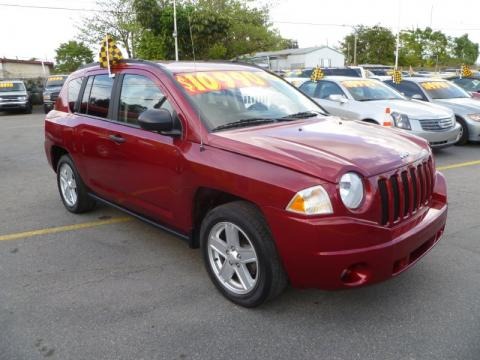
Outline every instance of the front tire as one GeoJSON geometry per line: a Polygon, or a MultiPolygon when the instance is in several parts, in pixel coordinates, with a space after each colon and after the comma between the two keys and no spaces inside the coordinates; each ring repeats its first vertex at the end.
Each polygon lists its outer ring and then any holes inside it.
{"type": "Polygon", "coordinates": [[[288,280],[279,258],[271,233],[260,211],[252,204],[240,201],[219,206],[210,211],[202,222],[200,233],[201,247],[206,268],[211,279],[217,288],[226,298],[239,305],[247,307],[255,307],[279,295],[287,287],[288,280]]]}
{"type": "Polygon", "coordinates": [[[83,213],[92,210],[95,206],[95,201],[88,194],[87,189],[77,171],[72,159],[69,155],[63,155],[60,159],[57,165],[57,184],[62,201],[67,210],[73,213],[83,213]]]}
{"type": "Polygon", "coordinates": [[[468,127],[466,123],[463,119],[457,118],[456,120],[461,126],[461,135],[459,139],[455,144],[460,146],[465,145],[468,143],[469,139],[469,134],[468,127]]]}

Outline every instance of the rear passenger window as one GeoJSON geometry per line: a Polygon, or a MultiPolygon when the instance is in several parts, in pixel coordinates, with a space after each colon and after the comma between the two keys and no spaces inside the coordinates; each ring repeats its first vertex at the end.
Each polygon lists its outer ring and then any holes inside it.
{"type": "Polygon", "coordinates": [[[141,113],[149,109],[158,109],[163,108],[171,112],[173,110],[169,102],[167,101],[165,96],[156,84],[150,79],[141,75],[126,74],[123,79],[121,90],[119,111],[118,120],[125,123],[134,124],[138,123],[137,119],[141,113]]]}
{"type": "Polygon", "coordinates": [[[111,97],[111,93],[113,85],[113,78],[111,78],[107,75],[98,75],[89,78],[84,92],[80,110],[82,113],[103,118],[107,118],[111,97]]]}
{"type": "Polygon", "coordinates": [[[68,102],[70,111],[73,113],[74,112],[78,110],[75,108],[79,95],[83,79],[81,78],[76,78],[78,79],[73,79],[68,83],[67,94],[68,102]]]}

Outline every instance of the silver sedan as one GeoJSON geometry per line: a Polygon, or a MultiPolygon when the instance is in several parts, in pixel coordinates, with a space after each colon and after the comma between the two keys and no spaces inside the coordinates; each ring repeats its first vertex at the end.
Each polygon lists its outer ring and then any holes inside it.
{"type": "Polygon", "coordinates": [[[429,104],[416,100],[409,100],[396,91],[379,81],[372,79],[363,79],[344,77],[326,77],[318,82],[308,81],[301,85],[300,89],[323,107],[331,114],[344,118],[364,121],[397,128],[421,137],[429,142],[431,147],[444,147],[452,145],[458,141],[462,127],[456,123],[454,113],[450,109],[434,104],[429,104]]]}
{"type": "Polygon", "coordinates": [[[389,85],[411,98],[425,101],[429,103],[442,105],[449,108],[455,113],[456,119],[462,126],[461,136],[458,142],[459,146],[465,144],[469,141],[480,142],[480,101],[472,98],[470,95],[458,86],[449,81],[437,78],[409,78],[404,80],[399,84],[395,84],[390,80],[384,81],[389,85]]]}

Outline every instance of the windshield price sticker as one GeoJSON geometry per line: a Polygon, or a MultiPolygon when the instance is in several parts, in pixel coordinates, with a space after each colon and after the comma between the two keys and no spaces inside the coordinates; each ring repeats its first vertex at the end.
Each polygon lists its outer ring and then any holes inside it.
{"type": "Polygon", "coordinates": [[[351,80],[347,81],[343,81],[342,83],[345,87],[349,88],[368,87],[372,88],[379,87],[380,87],[380,85],[373,81],[367,80],[351,80]]]}
{"type": "Polygon", "coordinates": [[[220,90],[247,87],[268,87],[268,82],[254,72],[246,71],[210,71],[208,72],[182,73],[175,76],[176,80],[191,94],[197,94],[220,90]]]}
{"type": "Polygon", "coordinates": [[[13,88],[14,86],[14,84],[12,83],[0,83],[0,88],[13,88]]]}
{"type": "Polygon", "coordinates": [[[55,77],[50,77],[49,76],[48,81],[59,81],[63,80],[63,78],[59,76],[53,76],[55,77]]]}
{"type": "Polygon", "coordinates": [[[432,90],[441,89],[445,89],[449,87],[447,82],[441,81],[435,81],[433,82],[425,82],[421,83],[421,86],[426,90],[432,90]]]}

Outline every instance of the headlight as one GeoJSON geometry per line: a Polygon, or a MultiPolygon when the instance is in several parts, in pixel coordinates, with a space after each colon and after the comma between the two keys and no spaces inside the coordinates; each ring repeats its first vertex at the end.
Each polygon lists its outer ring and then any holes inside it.
{"type": "Polygon", "coordinates": [[[16,98],[19,100],[25,100],[28,98],[25,96],[20,96],[16,98]]]}
{"type": "Polygon", "coordinates": [[[471,120],[475,121],[480,122],[480,113],[476,113],[474,114],[469,114],[468,116],[471,120]]]}
{"type": "Polygon", "coordinates": [[[346,207],[350,209],[357,209],[361,204],[364,197],[364,189],[363,182],[359,175],[355,173],[350,172],[345,174],[341,177],[339,185],[340,187],[340,195],[343,202],[346,207]]]}
{"type": "Polygon", "coordinates": [[[394,122],[394,126],[399,128],[407,130],[411,130],[411,127],[408,116],[404,114],[400,114],[395,112],[394,111],[391,115],[394,122]]]}
{"type": "Polygon", "coordinates": [[[49,93],[45,93],[43,96],[43,99],[46,100],[50,100],[51,97],[49,93]]]}
{"type": "Polygon", "coordinates": [[[322,186],[318,185],[298,192],[291,200],[285,209],[288,211],[305,215],[309,215],[332,214],[333,210],[328,194],[322,186]]]}

